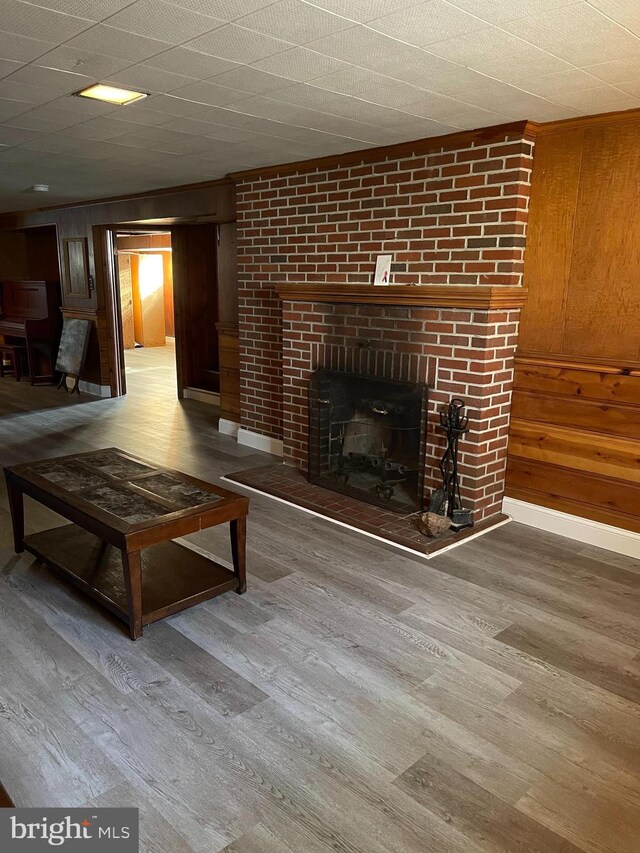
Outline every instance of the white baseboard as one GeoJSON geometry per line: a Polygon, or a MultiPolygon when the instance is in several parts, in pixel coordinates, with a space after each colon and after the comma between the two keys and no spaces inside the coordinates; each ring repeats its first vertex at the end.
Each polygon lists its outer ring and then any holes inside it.
{"type": "Polygon", "coordinates": [[[111,397],[111,387],[107,385],[99,385],[96,383],[88,382],[84,380],[79,380],[79,391],[100,397],[111,397]]]}
{"type": "Polygon", "coordinates": [[[218,431],[222,434],[230,436],[237,439],[240,426],[238,423],[224,418],[220,418],[218,425],[218,431]]]}
{"type": "Polygon", "coordinates": [[[185,399],[189,399],[216,406],[219,406],[220,401],[220,397],[219,393],[205,390],[188,387],[183,390],[183,396],[185,399]]]}
{"type": "Polygon", "coordinates": [[[640,559],[640,534],[584,518],[561,512],[553,509],[512,498],[505,497],[503,503],[503,512],[517,522],[576,540],[580,542],[598,547],[631,557],[640,559]]]}
{"type": "Polygon", "coordinates": [[[282,440],[276,439],[257,433],[251,431],[241,427],[238,431],[237,438],[238,444],[243,445],[281,457],[283,456],[283,444],[282,440]]]}

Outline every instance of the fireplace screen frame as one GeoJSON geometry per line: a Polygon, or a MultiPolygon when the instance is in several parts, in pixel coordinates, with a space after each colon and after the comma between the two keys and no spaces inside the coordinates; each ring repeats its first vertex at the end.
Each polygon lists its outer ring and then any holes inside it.
{"type": "Polygon", "coordinates": [[[422,511],[426,449],[428,388],[426,384],[322,368],[313,373],[308,386],[309,431],[308,468],[308,482],[396,513],[407,515],[422,511]],[[380,439],[381,452],[371,451],[371,447],[358,447],[356,442],[366,442],[372,433],[374,443],[379,435],[390,436],[388,448],[380,439]],[[357,392],[351,400],[341,399],[349,390],[357,392]],[[353,431],[345,440],[345,428],[353,431]],[[351,450],[346,449],[347,439],[351,440],[351,450]],[[336,384],[344,386],[336,393],[336,384]]]}

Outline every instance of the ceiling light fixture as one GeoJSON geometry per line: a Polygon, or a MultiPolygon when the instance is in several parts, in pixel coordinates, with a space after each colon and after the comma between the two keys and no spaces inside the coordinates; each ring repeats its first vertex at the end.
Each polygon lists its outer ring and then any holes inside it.
{"type": "Polygon", "coordinates": [[[127,105],[134,102],[148,97],[147,93],[138,92],[105,84],[99,83],[75,93],[75,96],[90,98],[117,105],[127,105]]]}

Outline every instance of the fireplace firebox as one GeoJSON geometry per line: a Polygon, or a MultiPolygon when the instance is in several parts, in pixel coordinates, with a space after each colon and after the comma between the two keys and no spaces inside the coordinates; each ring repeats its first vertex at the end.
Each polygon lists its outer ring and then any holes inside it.
{"type": "Polygon", "coordinates": [[[426,385],[322,369],[314,372],[309,385],[309,451],[308,478],[310,482],[324,487],[397,512],[409,513],[421,510],[424,466],[424,444],[428,390],[426,385]]]}

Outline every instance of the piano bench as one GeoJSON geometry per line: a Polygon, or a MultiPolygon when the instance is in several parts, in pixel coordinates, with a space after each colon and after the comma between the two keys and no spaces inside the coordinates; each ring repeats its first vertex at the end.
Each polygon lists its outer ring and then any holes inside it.
{"type": "Polygon", "coordinates": [[[27,349],[25,345],[0,343],[0,378],[4,378],[6,372],[8,371],[13,374],[18,382],[22,379],[23,369],[27,353],[27,349]],[[9,366],[5,364],[5,358],[9,362],[9,366]]]}

